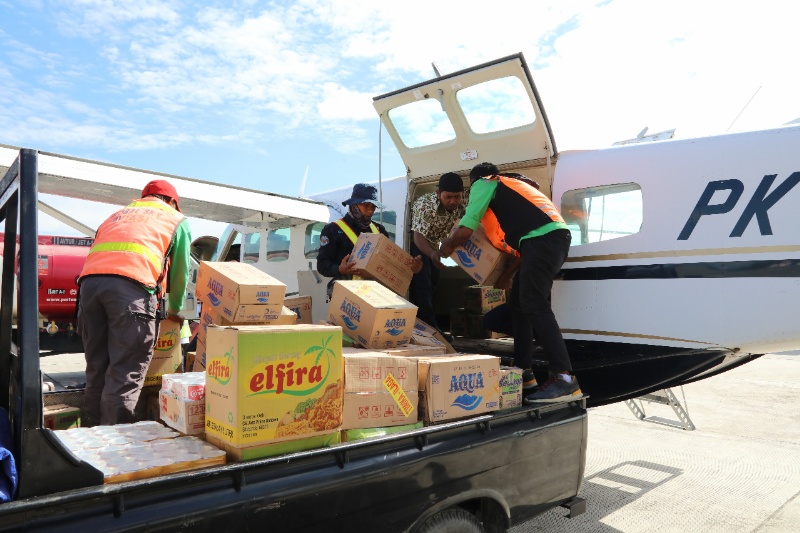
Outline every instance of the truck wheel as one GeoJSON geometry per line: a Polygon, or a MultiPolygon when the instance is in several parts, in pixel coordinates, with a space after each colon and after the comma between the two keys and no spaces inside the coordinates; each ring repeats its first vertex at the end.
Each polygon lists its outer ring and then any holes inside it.
{"type": "Polygon", "coordinates": [[[472,514],[460,508],[451,508],[436,514],[425,521],[418,530],[418,533],[486,533],[480,521],[472,514]]]}

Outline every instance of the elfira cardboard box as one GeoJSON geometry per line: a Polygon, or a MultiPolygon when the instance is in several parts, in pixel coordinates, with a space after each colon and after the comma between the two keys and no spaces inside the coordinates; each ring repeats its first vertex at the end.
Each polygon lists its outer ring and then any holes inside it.
{"type": "Polygon", "coordinates": [[[322,435],[341,428],[342,406],[344,367],[341,349],[341,328],[337,326],[303,324],[279,326],[208,326],[206,351],[206,434],[239,448],[322,435]]]}
{"type": "Polygon", "coordinates": [[[297,316],[296,324],[310,324],[313,322],[312,315],[312,300],[311,296],[304,296],[303,295],[284,299],[284,306],[294,312],[297,316]]]}
{"type": "Polygon", "coordinates": [[[474,285],[464,288],[465,303],[464,307],[467,312],[472,314],[483,315],[498,306],[506,302],[506,290],[484,285],[474,285]]]}
{"type": "Polygon", "coordinates": [[[248,461],[325,447],[340,443],[342,433],[339,429],[310,437],[301,438],[293,440],[242,447],[236,447],[209,434],[204,435],[207,442],[220,449],[225,451],[227,460],[233,462],[248,461]]]}
{"type": "Polygon", "coordinates": [[[448,341],[442,336],[440,332],[423,321],[417,318],[414,323],[411,341],[412,344],[437,348],[442,350],[446,353],[456,353],[456,351],[448,341]]]}
{"type": "Polygon", "coordinates": [[[64,404],[55,404],[57,405],[44,406],[43,410],[44,422],[44,427],[53,430],[63,430],[78,427],[80,427],[81,413],[79,407],[74,407],[64,404]]]}
{"type": "Polygon", "coordinates": [[[485,235],[483,228],[479,226],[472,234],[470,238],[461,245],[457,247],[450,256],[459,266],[481,285],[491,285],[497,280],[513,261],[513,256],[495,248],[485,235]]]}
{"type": "Polygon", "coordinates": [[[363,348],[377,349],[392,348],[408,344],[411,338],[417,307],[377,282],[370,280],[347,280],[335,282],[328,312],[328,322],[339,326],[363,348]]]}
{"type": "Polygon", "coordinates": [[[266,314],[275,315],[279,314],[285,298],[286,285],[250,264],[237,262],[215,262],[201,261],[196,286],[196,295],[203,305],[203,309],[213,308],[220,316],[233,323],[260,322],[266,314]],[[270,306],[266,308],[258,306],[270,306]]]}
{"type": "Polygon", "coordinates": [[[457,356],[420,359],[418,363],[420,396],[419,407],[421,418],[427,422],[438,422],[476,415],[499,409],[500,388],[499,384],[500,374],[500,358],[488,355],[465,354],[457,356]]]}
{"type": "Polygon", "coordinates": [[[516,367],[500,366],[500,392],[499,409],[505,409],[522,406],[522,369],[516,367]]]}
{"type": "Polygon", "coordinates": [[[363,278],[376,280],[396,293],[402,295],[407,292],[413,275],[412,267],[413,258],[399,246],[382,234],[368,233],[360,233],[350,257],[351,261],[355,261],[355,268],[360,270],[363,278]]]}
{"type": "Polygon", "coordinates": [[[188,435],[195,435],[203,433],[205,425],[205,400],[192,400],[181,398],[171,391],[162,389],[159,392],[159,411],[160,419],[169,426],[183,434],[188,435]]]}
{"type": "Polygon", "coordinates": [[[180,336],[181,324],[172,321],[164,320],[160,322],[158,336],[151,361],[144,382],[144,386],[148,386],[161,385],[161,375],[166,374],[175,373],[181,370],[182,359],[181,340],[180,336]]]}
{"type": "Polygon", "coordinates": [[[247,318],[239,322],[229,320],[219,314],[214,308],[209,306],[202,309],[200,315],[200,326],[197,332],[198,341],[206,344],[206,339],[207,329],[209,325],[220,325],[222,326],[244,324],[253,325],[291,325],[296,323],[297,319],[297,315],[287,307],[283,306],[263,305],[251,305],[242,307],[246,309],[241,314],[250,313],[247,318]]]}

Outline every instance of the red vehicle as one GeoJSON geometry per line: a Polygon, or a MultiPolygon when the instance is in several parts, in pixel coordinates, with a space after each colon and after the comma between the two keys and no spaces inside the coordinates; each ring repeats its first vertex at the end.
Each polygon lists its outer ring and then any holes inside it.
{"type": "MultiPolygon", "coordinates": [[[[94,241],[93,238],[44,235],[39,235],[38,240],[38,300],[40,324],[41,329],[53,335],[59,332],[75,333],[76,308],[78,288],[77,281],[86,259],[89,250],[94,241]]],[[[0,232],[0,254],[4,246],[4,234],[0,232]]]]}

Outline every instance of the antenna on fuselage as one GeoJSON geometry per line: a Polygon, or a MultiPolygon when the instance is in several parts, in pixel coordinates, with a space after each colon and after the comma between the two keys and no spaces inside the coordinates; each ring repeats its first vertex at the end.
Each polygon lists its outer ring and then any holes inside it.
{"type": "Polygon", "coordinates": [[[730,130],[733,125],[739,118],[755,97],[758,92],[761,88],[761,86],[759,86],[751,97],[739,113],[731,123],[725,131],[726,133],[730,130]]]}

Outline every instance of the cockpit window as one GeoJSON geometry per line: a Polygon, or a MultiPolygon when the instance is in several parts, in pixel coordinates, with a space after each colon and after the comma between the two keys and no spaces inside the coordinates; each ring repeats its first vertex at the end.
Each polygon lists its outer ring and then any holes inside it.
{"type": "Polygon", "coordinates": [[[535,112],[525,87],[519,78],[510,76],[484,82],[479,84],[461,89],[456,93],[456,97],[471,129],[476,133],[482,134],[506,130],[522,126],[533,124],[536,119],[535,112]]]}
{"type": "Polygon", "coordinates": [[[610,185],[568,191],[562,196],[561,213],[572,234],[572,246],[614,239],[634,234],[640,231],[643,220],[643,205],[640,185],[633,183],[624,184],[610,185]]]}

